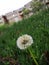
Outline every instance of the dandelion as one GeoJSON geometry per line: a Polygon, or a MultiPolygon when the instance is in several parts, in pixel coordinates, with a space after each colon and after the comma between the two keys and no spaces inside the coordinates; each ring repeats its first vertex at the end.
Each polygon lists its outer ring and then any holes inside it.
{"type": "Polygon", "coordinates": [[[17,43],[18,48],[22,49],[26,49],[27,48],[33,44],[33,40],[31,36],[26,34],[27,35],[23,35],[18,38],[17,43]]]}
{"type": "Polygon", "coordinates": [[[31,56],[33,59],[36,65],[38,65],[38,64],[32,52],[32,47],[30,50],[30,47],[33,43],[33,39],[30,35],[26,34],[21,36],[17,39],[17,47],[22,50],[27,49],[28,49],[29,53],[30,51],[31,56]]]}

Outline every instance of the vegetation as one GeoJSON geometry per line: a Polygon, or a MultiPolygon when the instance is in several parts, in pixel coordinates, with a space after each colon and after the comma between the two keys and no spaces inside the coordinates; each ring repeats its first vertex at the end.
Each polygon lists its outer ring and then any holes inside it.
{"type": "MultiPolygon", "coordinates": [[[[29,18],[21,21],[21,22],[16,23],[13,25],[8,27],[6,26],[0,27],[0,65],[35,65],[33,60],[32,59],[32,58],[29,53],[29,52],[26,51],[28,50],[21,50],[17,48],[16,42],[18,37],[24,34],[28,34],[31,35],[34,41],[34,44],[32,46],[33,51],[31,51],[35,54],[33,55],[36,55],[36,58],[39,64],[40,65],[48,65],[46,60],[44,58],[44,61],[42,56],[45,56],[42,54],[46,54],[44,53],[48,51],[49,53],[49,10],[43,10],[45,11],[41,11],[37,14],[35,14],[29,18]]],[[[47,56],[46,57],[47,59],[47,56]]]]}
{"type": "Polygon", "coordinates": [[[35,0],[35,1],[31,3],[32,10],[34,13],[39,11],[44,8],[44,3],[41,2],[37,0],[35,0]]]}
{"type": "Polygon", "coordinates": [[[29,15],[30,10],[25,8],[23,8],[23,14],[26,19],[26,15],[29,16],[28,13],[29,15]]]}

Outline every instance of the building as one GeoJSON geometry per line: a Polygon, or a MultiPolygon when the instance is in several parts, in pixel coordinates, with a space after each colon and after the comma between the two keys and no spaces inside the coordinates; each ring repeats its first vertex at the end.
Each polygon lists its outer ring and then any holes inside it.
{"type": "MultiPolygon", "coordinates": [[[[7,13],[4,15],[3,16],[5,16],[9,21],[9,23],[17,22],[23,19],[23,11],[22,13],[23,8],[31,9],[30,4],[32,2],[27,3],[26,5],[23,5],[25,6],[17,10],[15,10],[11,12],[7,13]]],[[[4,22],[5,24],[5,21],[3,17],[1,16],[0,19],[0,24],[4,22]]]]}
{"type": "MultiPolygon", "coordinates": [[[[24,5],[25,6],[17,10],[15,10],[11,12],[5,14],[5,15],[9,21],[9,23],[16,22],[17,22],[23,19],[23,11],[22,13],[23,8],[29,9],[30,11],[29,16],[31,16],[33,14],[31,6],[31,2],[32,2],[31,0],[30,2],[24,5]]],[[[47,6],[48,3],[49,4],[48,1],[49,3],[49,0],[37,0],[44,3],[45,1],[47,6]]],[[[4,23],[5,22],[3,18],[2,17],[1,15],[0,18],[0,24],[4,23]]],[[[32,1],[34,2],[34,0],[32,1]]]]}
{"type": "Polygon", "coordinates": [[[17,9],[19,10],[15,10],[6,14],[5,16],[6,16],[10,23],[13,22],[19,22],[17,21],[22,20],[22,16],[23,12],[22,14],[22,9],[17,9]]]}
{"type": "Polygon", "coordinates": [[[32,1],[24,5],[24,8],[31,10],[32,10],[31,5],[31,3],[32,1]]]}

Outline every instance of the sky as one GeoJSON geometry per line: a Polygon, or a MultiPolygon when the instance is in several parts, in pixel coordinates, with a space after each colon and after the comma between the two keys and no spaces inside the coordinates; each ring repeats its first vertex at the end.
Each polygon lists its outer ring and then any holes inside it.
{"type": "Polygon", "coordinates": [[[30,1],[32,0],[0,0],[0,16],[5,14],[14,10],[16,10],[22,7],[30,1]]]}

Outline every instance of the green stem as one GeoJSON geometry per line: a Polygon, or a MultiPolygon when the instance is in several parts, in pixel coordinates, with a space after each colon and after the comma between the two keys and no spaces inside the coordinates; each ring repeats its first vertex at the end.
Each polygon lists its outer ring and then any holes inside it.
{"type": "Polygon", "coordinates": [[[38,65],[38,63],[35,58],[30,48],[28,49],[36,65],[38,65]]]}

